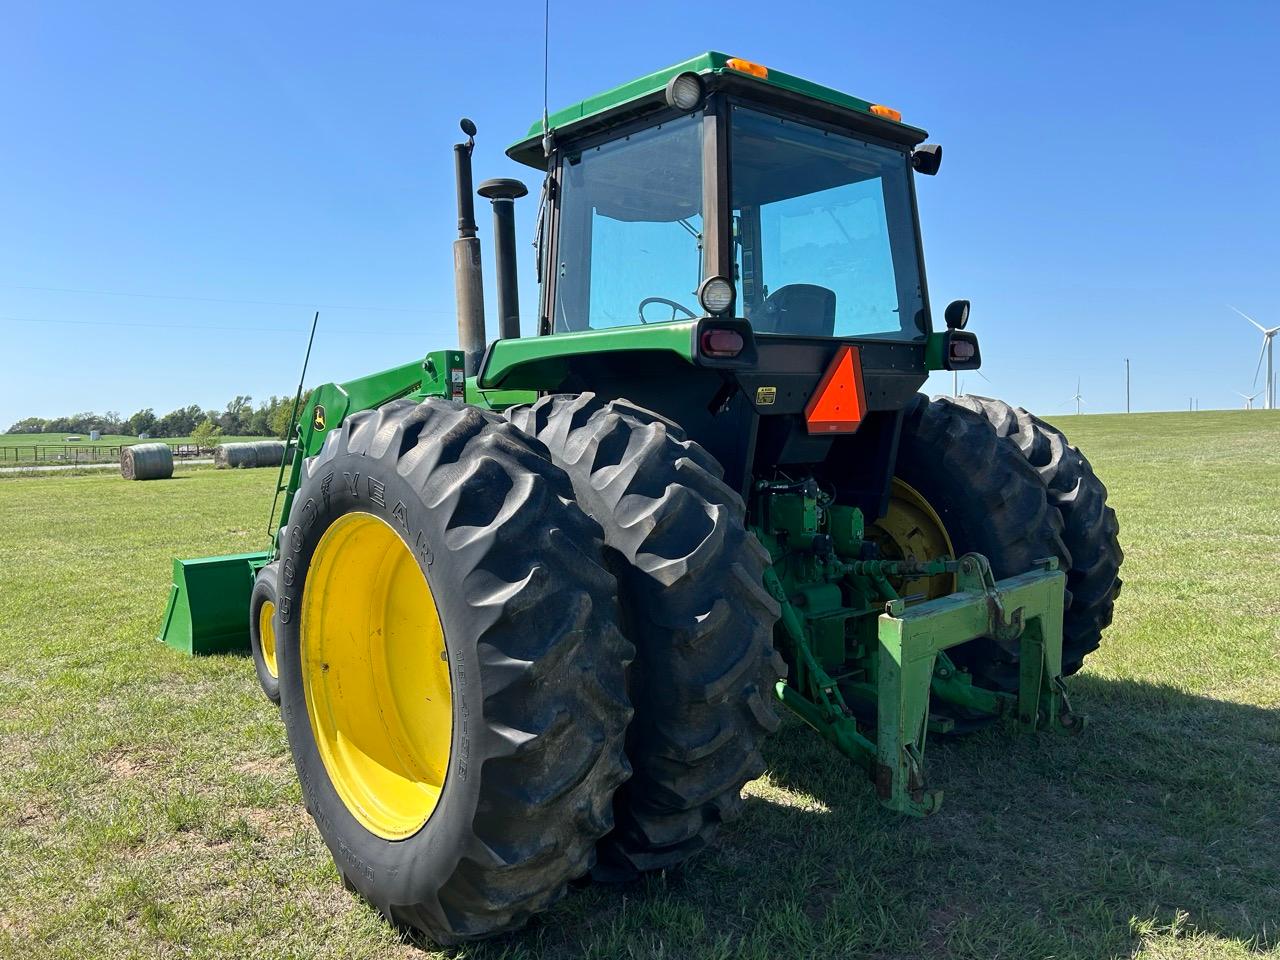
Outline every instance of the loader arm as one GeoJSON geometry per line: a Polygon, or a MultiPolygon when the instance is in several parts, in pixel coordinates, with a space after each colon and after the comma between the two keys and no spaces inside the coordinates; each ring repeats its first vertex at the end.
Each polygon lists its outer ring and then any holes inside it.
{"type": "Polygon", "coordinates": [[[341,383],[326,383],[314,389],[299,418],[291,448],[293,457],[286,456],[277,484],[277,494],[284,494],[278,525],[273,514],[269,521],[270,544],[262,551],[221,556],[174,560],[172,585],[159,636],[170,647],[196,656],[249,650],[248,602],[257,571],[278,556],[277,533],[287,522],[293,498],[300,482],[304,460],[318,453],[329,435],[354,413],[377,408],[396,399],[441,396],[463,401],[465,392],[461,351],[446,350],[429,353],[426,357],[372,375],[341,383]]]}

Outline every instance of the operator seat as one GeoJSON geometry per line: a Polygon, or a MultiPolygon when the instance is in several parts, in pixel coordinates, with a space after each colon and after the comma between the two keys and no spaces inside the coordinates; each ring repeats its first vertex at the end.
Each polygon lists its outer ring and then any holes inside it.
{"type": "Polygon", "coordinates": [[[828,288],[812,284],[797,283],[781,286],[765,299],[762,322],[752,324],[761,332],[800,336],[814,336],[829,337],[834,336],[836,299],[836,293],[828,288]]]}

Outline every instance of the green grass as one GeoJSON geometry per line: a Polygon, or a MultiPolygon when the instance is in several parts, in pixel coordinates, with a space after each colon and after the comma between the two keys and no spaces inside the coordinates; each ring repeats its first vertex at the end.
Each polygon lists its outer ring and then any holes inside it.
{"type": "MultiPolygon", "coordinates": [[[[1201,413],[1060,419],[1106,478],[1122,523],[1126,586],[1104,648],[1070,684],[1074,701],[1092,720],[1079,739],[989,730],[964,741],[930,744],[930,773],[947,794],[941,813],[923,822],[895,818],[876,807],[867,782],[796,722],[788,722],[768,746],[769,774],[748,787],[747,813],[683,872],[629,886],[578,889],[524,933],[444,955],[463,957],[713,957],[1232,958],[1280,955],[1280,414],[1201,413]]],[[[279,719],[258,692],[248,658],[185,659],[154,643],[173,557],[259,548],[275,471],[198,471],[163,483],[128,483],[112,476],[0,478],[0,955],[7,958],[158,957],[435,957],[431,945],[406,942],[343,888],[303,809],[279,719]]]]}
{"type": "Polygon", "coordinates": [[[53,445],[65,443],[67,437],[78,436],[82,439],[69,445],[76,446],[116,445],[139,442],[137,436],[106,434],[102,435],[98,441],[89,441],[89,432],[79,434],[67,433],[36,433],[0,434],[0,447],[7,447],[33,445],[53,445]]]}

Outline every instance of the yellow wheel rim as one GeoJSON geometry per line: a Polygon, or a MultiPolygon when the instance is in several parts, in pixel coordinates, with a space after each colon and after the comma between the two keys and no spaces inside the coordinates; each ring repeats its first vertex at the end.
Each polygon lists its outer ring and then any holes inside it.
{"type": "MultiPolygon", "coordinates": [[[[880,546],[882,556],[887,559],[910,559],[926,561],[945,555],[955,558],[954,548],[942,520],[924,497],[906,482],[894,476],[892,480],[889,504],[886,515],[875,522],[867,535],[880,546]]],[[[932,599],[955,591],[955,577],[949,573],[930,577],[920,577],[893,584],[903,596],[923,595],[924,599],[932,599]]]]}
{"type": "Polygon", "coordinates": [[[278,673],[274,627],[275,604],[268,600],[263,602],[259,609],[258,622],[260,646],[264,663],[271,677],[278,678],[278,673]]]}
{"type": "Polygon", "coordinates": [[[438,804],[448,767],[452,728],[451,682],[443,628],[430,587],[406,544],[384,520],[367,513],[350,513],[333,522],[316,548],[304,587],[301,619],[300,654],[305,700],[313,734],[329,778],[351,814],[369,831],[388,840],[406,839],[422,828],[438,804]]]}

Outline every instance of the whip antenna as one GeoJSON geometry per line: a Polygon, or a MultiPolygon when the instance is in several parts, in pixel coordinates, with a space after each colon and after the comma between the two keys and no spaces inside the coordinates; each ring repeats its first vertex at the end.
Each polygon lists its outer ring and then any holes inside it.
{"type": "Polygon", "coordinates": [[[551,134],[549,126],[548,98],[549,73],[549,18],[550,0],[544,0],[544,98],[542,118],[542,144],[545,156],[550,157],[552,150],[551,134]]]}
{"type": "Polygon", "coordinates": [[[276,488],[268,521],[268,535],[273,537],[276,511],[280,493],[286,489],[284,478],[286,469],[292,467],[293,458],[297,456],[300,446],[296,428],[306,374],[318,323],[319,311],[314,314],[299,382],[292,407],[289,424],[285,437],[285,454],[282,458],[276,488]],[[289,456],[291,444],[293,448],[293,457],[289,456]]]}

